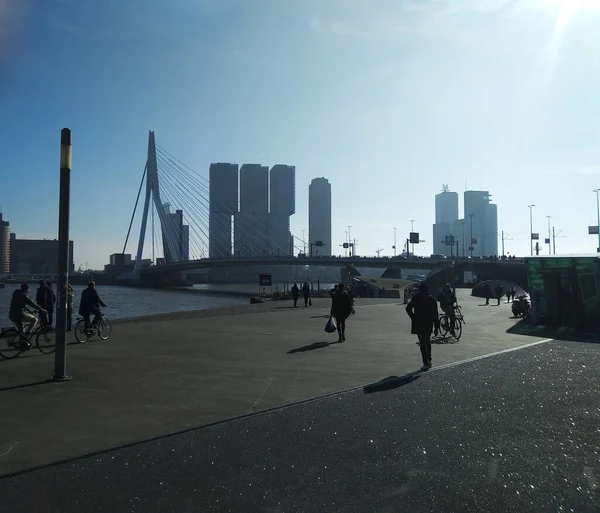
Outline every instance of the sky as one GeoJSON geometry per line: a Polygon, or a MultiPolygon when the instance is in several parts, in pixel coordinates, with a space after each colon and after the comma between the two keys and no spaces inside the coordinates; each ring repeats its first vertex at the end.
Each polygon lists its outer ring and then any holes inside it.
{"type": "MultiPolygon", "coordinates": [[[[76,267],[102,268],[110,254],[122,251],[146,158],[148,130],[155,130],[157,144],[206,178],[210,162],[289,164],[296,166],[296,212],[291,221],[292,232],[300,238],[308,223],[308,186],[312,178],[324,176],[331,182],[333,201],[333,245],[343,244],[349,224],[360,254],[392,255],[394,227],[399,239],[407,237],[412,222],[424,241],[416,250],[417,254],[431,255],[435,197],[446,183],[452,191],[489,190],[498,206],[499,230],[504,231],[506,251],[519,255],[529,254],[529,208],[534,203],[534,231],[546,234],[549,215],[557,233],[556,253],[592,253],[597,246],[597,238],[588,234],[588,226],[598,224],[595,190],[600,183],[600,0],[199,0],[144,0],[89,2],[77,0],[0,0],[0,210],[19,238],[57,238],[60,129],[72,129],[73,153],[71,227],[76,267]]],[[[127,251],[135,254],[139,228],[138,214],[127,251]]]]}

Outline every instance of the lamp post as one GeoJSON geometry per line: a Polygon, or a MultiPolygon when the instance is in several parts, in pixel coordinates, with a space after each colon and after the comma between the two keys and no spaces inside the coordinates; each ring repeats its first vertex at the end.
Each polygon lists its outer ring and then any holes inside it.
{"type": "Polygon", "coordinates": [[[598,231],[598,245],[597,252],[600,253],[600,197],[599,195],[600,189],[595,189],[594,192],[596,193],[597,203],[597,211],[598,231]]]}
{"type": "Polygon", "coordinates": [[[532,204],[527,207],[530,209],[530,253],[532,257],[533,255],[533,209],[536,205],[532,204]]]}
{"type": "Polygon", "coordinates": [[[548,220],[548,239],[549,251],[549,255],[553,254],[552,253],[551,236],[551,216],[546,216],[548,220]]]}
{"type": "Polygon", "coordinates": [[[396,248],[397,234],[397,230],[394,226],[393,230],[394,234],[393,252],[394,258],[396,255],[396,248]]]}
{"type": "Polygon", "coordinates": [[[353,226],[349,225],[348,228],[348,234],[349,252],[349,256],[352,257],[353,255],[353,244],[351,247],[351,227],[353,226]]]}
{"type": "Polygon", "coordinates": [[[471,258],[473,257],[473,219],[474,215],[472,212],[470,215],[469,213],[470,223],[470,245],[469,247],[471,258]]]}
{"type": "Polygon", "coordinates": [[[347,257],[348,255],[348,241],[349,241],[348,237],[348,233],[349,232],[345,231],[345,242],[347,246],[346,247],[344,253],[346,254],[343,256],[347,257]]]}
{"type": "Polygon", "coordinates": [[[64,127],[61,131],[60,160],[59,203],[58,250],[58,260],[57,265],[58,269],[56,331],[55,335],[56,339],[55,366],[53,375],[48,380],[55,381],[67,381],[72,378],[66,374],[67,354],[67,287],[69,276],[69,232],[70,210],[70,188],[72,157],[71,130],[64,127]]]}

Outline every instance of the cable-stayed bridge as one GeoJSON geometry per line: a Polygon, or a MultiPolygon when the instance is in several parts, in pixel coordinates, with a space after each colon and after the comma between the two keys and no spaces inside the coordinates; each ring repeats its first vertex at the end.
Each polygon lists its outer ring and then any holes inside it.
{"type": "MultiPolygon", "coordinates": [[[[212,268],[291,266],[370,267],[390,270],[413,269],[444,270],[454,266],[453,260],[359,257],[320,257],[310,251],[307,257],[305,241],[290,234],[289,245],[281,242],[281,238],[270,237],[272,230],[268,216],[254,216],[240,213],[238,209],[232,210],[231,205],[238,205],[238,196],[211,193],[208,178],[190,168],[156,143],[154,132],[149,132],[147,159],[123,251],[125,253],[136,213],[144,191],[141,223],[135,261],[134,272],[119,276],[120,280],[137,282],[151,286],[175,286],[188,284],[187,273],[212,268]],[[230,247],[217,258],[210,258],[210,236],[222,241],[231,241],[230,247]],[[216,212],[225,213],[233,219],[231,223],[211,223],[211,216],[216,212]],[[150,243],[151,259],[143,259],[145,246],[150,243]],[[302,252],[303,259],[294,255],[302,252]]],[[[523,261],[461,261],[455,263],[462,268],[486,275],[499,273],[491,269],[502,268],[500,279],[505,279],[505,274],[517,273],[520,281],[524,273],[523,261]]]]}

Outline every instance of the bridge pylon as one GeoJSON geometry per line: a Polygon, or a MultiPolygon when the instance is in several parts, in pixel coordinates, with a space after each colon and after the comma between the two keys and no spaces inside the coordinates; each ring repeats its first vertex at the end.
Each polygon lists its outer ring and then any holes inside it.
{"type": "Polygon", "coordinates": [[[161,227],[161,231],[163,243],[164,256],[167,264],[183,260],[180,252],[180,248],[172,226],[172,222],[169,215],[169,206],[163,203],[160,196],[159,180],[154,131],[149,131],[148,146],[148,150],[145,171],[146,189],[144,207],[134,271],[141,271],[142,260],[149,210],[152,202],[157,213],[161,227]]]}

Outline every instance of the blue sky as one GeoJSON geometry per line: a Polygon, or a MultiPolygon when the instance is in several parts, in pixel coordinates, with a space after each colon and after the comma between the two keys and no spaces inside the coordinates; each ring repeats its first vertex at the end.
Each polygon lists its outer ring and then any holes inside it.
{"type": "Polygon", "coordinates": [[[597,240],[587,234],[587,226],[597,224],[594,189],[600,186],[600,0],[309,0],[284,2],[279,0],[145,0],[89,2],[74,0],[6,0],[0,4],[0,208],[19,237],[56,237],[60,128],[73,129],[72,225],[76,265],[103,266],[110,253],[121,251],[145,160],[148,129],[156,132],[157,143],[192,168],[206,175],[210,161],[285,163],[297,166],[297,213],[292,219],[292,230],[298,237],[307,226],[307,195],[310,179],[323,175],[332,182],[334,243],[343,243],[348,224],[359,243],[358,253],[391,253],[394,226],[402,236],[409,231],[411,218],[425,241],[418,252],[430,255],[435,194],[446,184],[460,193],[466,188],[490,190],[499,207],[499,228],[510,234],[507,252],[528,254],[529,204],[534,203],[534,231],[547,231],[547,214],[564,237],[557,240],[557,252],[594,252],[597,240]]]}

